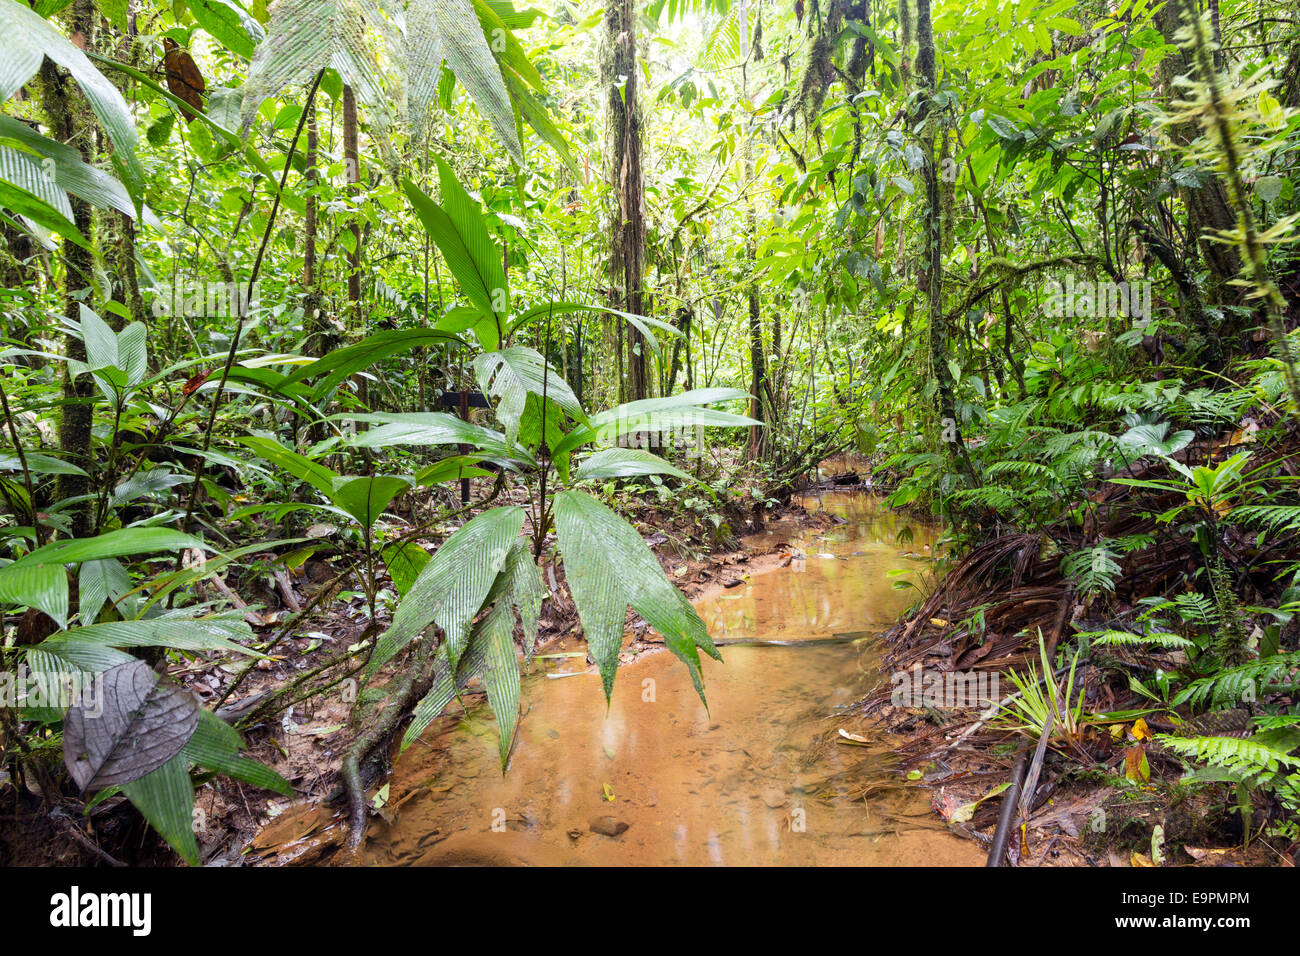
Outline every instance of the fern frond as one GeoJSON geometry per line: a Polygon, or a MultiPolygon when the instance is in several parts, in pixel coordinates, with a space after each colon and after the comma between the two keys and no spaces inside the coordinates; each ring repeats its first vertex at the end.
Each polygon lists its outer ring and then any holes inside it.
{"type": "Polygon", "coordinates": [[[1300,767],[1300,756],[1294,756],[1287,750],[1270,741],[1256,737],[1244,739],[1216,736],[1179,737],[1161,734],[1156,738],[1165,748],[1186,758],[1208,764],[1242,776],[1277,773],[1281,767],[1300,767]]]}
{"type": "Polygon", "coordinates": [[[1190,703],[1197,706],[1208,700],[1216,705],[1256,699],[1261,695],[1269,692],[1269,686],[1288,680],[1300,665],[1300,651],[1248,662],[1222,671],[1193,682],[1174,699],[1175,704],[1190,703]]]}
{"type": "Polygon", "coordinates": [[[1079,637],[1087,637],[1093,645],[1114,646],[1146,646],[1169,650],[1192,648],[1195,644],[1189,639],[1176,634],[1165,632],[1157,632],[1145,634],[1136,634],[1131,632],[1116,630],[1080,633],[1079,637]]]}

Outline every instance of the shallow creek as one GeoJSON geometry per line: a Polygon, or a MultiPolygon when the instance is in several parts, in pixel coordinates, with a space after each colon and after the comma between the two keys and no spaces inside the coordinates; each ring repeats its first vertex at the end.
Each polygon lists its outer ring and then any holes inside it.
{"type": "Polygon", "coordinates": [[[891,569],[925,567],[933,538],[925,525],[911,525],[911,540],[898,541],[906,522],[864,494],[825,494],[805,501],[846,519],[823,533],[778,523],[749,543],[789,542],[796,559],[696,603],[726,662],[703,661],[708,709],[701,703],[681,662],[661,649],[643,653],[621,666],[607,713],[598,676],[581,655],[538,660],[524,681],[522,721],[507,774],[501,775],[493,717],[484,705],[438,722],[396,763],[387,822],[374,820],[362,858],[366,864],[827,865],[864,864],[979,865],[983,858],[975,846],[946,832],[929,809],[929,792],[905,783],[890,769],[888,742],[845,708],[881,680],[877,635],[906,607],[908,594],[892,587],[891,569]],[[732,641],[824,642],[807,646],[756,646],[732,641]],[[840,729],[867,742],[845,739],[840,729]]]}

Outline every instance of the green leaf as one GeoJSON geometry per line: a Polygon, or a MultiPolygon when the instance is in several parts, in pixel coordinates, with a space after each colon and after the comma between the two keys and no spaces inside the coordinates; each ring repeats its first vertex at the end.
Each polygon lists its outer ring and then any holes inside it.
{"type": "Polygon", "coordinates": [[[156,831],[189,865],[198,865],[200,861],[198,848],[193,829],[193,790],[188,771],[189,762],[183,754],[179,754],[143,778],[122,784],[122,791],[156,831]]]}
{"type": "Polygon", "coordinates": [[[29,223],[54,233],[73,243],[89,250],[89,242],[72,221],[71,209],[66,195],[30,155],[0,145],[0,206],[24,217],[29,223]]]}
{"type": "Polygon", "coordinates": [[[139,204],[142,195],[143,173],[136,155],[137,136],[130,111],[120,92],[94,67],[84,53],[63,36],[54,25],[17,0],[0,0],[0,30],[5,38],[5,54],[0,60],[0,101],[7,100],[26,84],[38,70],[44,56],[70,72],[113,142],[114,148],[110,155],[129,194],[139,204]]]}
{"type": "Polygon", "coordinates": [[[509,599],[499,599],[489,612],[475,624],[470,639],[471,646],[482,643],[483,655],[482,676],[490,707],[497,720],[501,763],[504,770],[514,738],[518,717],[520,694],[519,665],[514,637],[515,615],[509,599]]]}
{"type": "Polygon", "coordinates": [[[440,627],[453,669],[458,662],[468,640],[470,623],[481,609],[494,581],[522,528],[524,512],[519,506],[493,508],[477,516],[452,535],[437,551],[417,578],[395,614],[390,628],[378,641],[367,668],[367,676],[372,675],[415,637],[434,623],[440,627]]]}
{"type": "Polygon", "coordinates": [[[607,700],[611,694],[621,646],[627,607],[631,605],[664,639],[670,650],[686,664],[701,700],[705,700],[698,647],[716,659],[721,659],[701,618],[683,594],[668,580],[651,550],[629,524],[591,496],[579,491],[564,491],[554,497],[556,528],[569,586],[576,602],[591,654],[598,664],[607,700]]]}
{"type": "Polygon", "coordinates": [[[36,608],[49,616],[62,628],[66,628],[69,609],[69,595],[67,575],[60,562],[20,565],[16,563],[0,568],[0,602],[36,608]]]}
{"type": "Polygon", "coordinates": [[[468,422],[448,413],[378,413],[356,416],[347,416],[349,420],[378,423],[380,427],[369,429],[348,440],[348,444],[357,447],[386,447],[392,445],[426,445],[433,446],[463,443],[506,451],[505,436],[499,432],[468,422]]]}
{"type": "Polygon", "coordinates": [[[438,460],[421,470],[415,477],[416,484],[423,487],[461,479],[478,477],[489,478],[495,477],[494,473],[483,468],[474,467],[475,463],[485,460],[483,455],[458,455],[438,460]]]}
{"type": "Polygon", "coordinates": [[[35,157],[7,146],[0,146],[0,179],[26,192],[58,213],[64,220],[72,221],[73,213],[66,194],[56,183],[52,166],[43,166],[35,157]]]}
{"type": "Polygon", "coordinates": [[[290,797],[295,796],[292,785],[272,769],[256,761],[240,756],[239,752],[243,745],[239,733],[210,712],[202,710],[194,733],[182,751],[181,756],[196,765],[290,797]]]}
{"type": "Polygon", "coordinates": [[[363,476],[359,477],[339,477],[334,480],[334,487],[330,496],[332,501],[365,527],[371,526],[394,498],[412,486],[412,481],[408,478],[393,476],[363,476]]]}
{"type": "MultiPolygon", "coordinates": [[[[28,470],[34,474],[76,475],[89,477],[87,472],[77,466],[48,455],[26,451],[24,456],[28,470]]],[[[5,454],[0,454],[0,471],[22,471],[22,462],[17,455],[5,454]]]]}
{"type": "Polygon", "coordinates": [[[481,355],[475,359],[474,368],[480,387],[484,394],[498,399],[497,416],[505,426],[507,441],[512,443],[517,439],[528,393],[546,397],[557,404],[574,420],[585,423],[587,417],[576,397],[561,376],[547,365],[541,355],[532,348],[514,346],[502,350],[481,355]]]}
{"type": "Polygon", "coordinates": [[[555,315],[580,312],[596,312],[621,317],[639,331],[652,349],[657,354],[661,348],[652,330],[657,330],[680,338],[684,337],[682,332],[670,323],[657,319],[603,306],[571,302],[552,302],[536,306],[520,314],[511,323],[509,329],[511,335],[525,326],[535,322],[545,320],[555,315]]]}
{"type": "Polygon", "coordinates": [[[517,164],[523,165],[523,156],[514,121],[514,112],[502,73],[469,0],[413,0],[406,9],[407,30],[405,48],[410,84],[408,97],[413,141],[420,141],[428,113],[436,100],[442,60],[465,88],[517,164]]]}
{"type": "Polygon", "coordinates": [[[515,543],[487,599],[493,609],[475,624],[467,647],[457,667],[454,681],[445,643],[437,649],[433,660],[434,678],[432,688],[413,710],[412,721],[403,737],[400,749],[405,750],[447,706],[459,687],[463,687],[474,676],[482,675],[492,709],[497,718],[503,767],[508,756],[518,714],[518,663],[513,639],[514,617],[510,612],[511,606],[517,609],[524,634],[525,655],[530,656],[535,645],[540,606],[547,593],[527,542],[523,540],[515,543]]]}
{"type": "Polygon", "coordinates": [[[101,559],[83,562],[79,569],[78,618],[84,623],[93,623],[104,605],[110,598],[117,599],[131,589],[130,576],[120,562],[114,559],[101,559]]]}
{"type": "Polygon", "coordinates": [[[582,462],[575,477],[578,482],[643,475],[664,474],[695,482],[694,477],[669,463],[659,456],[642,450],[627,448],[611,448],[597,452],[582,462]]]}
{"type": "Polygon", "coordinates": [[[330,469],[286,448],[281,444],[273,439],[258,436],[246,436],[237,440],[258,455],[302,481],[306,482],[327,497],[332,497],[334,490],[334,482],[339,476],[330,469]]]}
{"type": "Polygon", "coordinates": [[[134,527],[108,532],[92,538],[61,540],[48,544],[29,553],[4,570],[44,563],[60,565],[107,558],[117,558],[146,553],[165,551],[173,552],[185,549],[202,549],[206,546],[197,538],[171,529],[152,527],[134,527]]]}
{"type": "Polygon", "coordinates": [[[245,59],[251,59],[258,43],[265,35],[261,23],[230,0],[189,0],[190,11],[201,26],[227,48],[245,59]]]}
{"type": "Polygon", "coordinates": [[[336,350],[312,363],[301,366],[273,383],[274,389],[284,390],[291,384],[320,375],[326,376],[318,383],[311,397],[314,402],[326,397],[345,378],[386,358],[421,347],[444,344],[461,344],[457,336],[441,330],[423,329],[385,331],[374,334],[351,346],[336,350]]]}
{"type": "Polygon", "coordinates": [[[506,600],[517,609],[524,637],[524,649],[526,658],[530,658],[535,648],[541,604],[549,593],[542,581],[541,570],[534,561],[530,543],[526,538],[515,543],[501,572],[498,584],[505,588],[501,600],[506,600]]]}
{"type": "Polygon", "coordinates": [[[574,157],[568,143],[560,131],[555,125],[545,107],[515,72],[507,67],[503,73],[512,101],[528,124],[535,130],[542,140],[554,149],[571,174],[576,178],[582,175],[581,168],[574,157]]]}
{"type": "Polygon", "coordinates": [[[490,236],[481,210],[459,183],[450,167],[439,157],[434,156],[438,166],[442,206],[435,203],[409,179],[403,179],[404,191],[426,230],[437,245],[462,291],[484,316],[494,316],[493,335],[479,338],[485,349],[496,349],[509,307],[509,288],[504,270],[502,251],[490,236]]]}
{"type": "Polygon", "coordinates": [[[425,549],[413,541],[403,541],[385,547],[381,554],[399,596],[405,597],[420,573],[428,563],[431,557],[425,549]]]}
{"type": "Polygon", "coordinates": [[[98,670],[98,649],[157,646],[189,651],[221,651],[234,654],[259,657],[263,656],[236,642],[240,640],[251,642],[255,636],[241,614],[236,612],[197,618],[187,617],[160,617],[141,620],[107,622],[87,625],[62,632],[47,639],[41,646],[90,670],[98,670]]]}
{"type": "Polygon", "coordinates": [[[703,407],[711,403],[750,398],[743,390],[724,388],[708,388],[688,391],[673,396],[628,402],[592,416],[588,427],[575,428],[560,446],[552,450],[555,455],[574,450],[591,441],[615,442],[624,435],[640,431],[662,432],[699,426],[742,427],[763,424],[745,416],[703,407]]]}

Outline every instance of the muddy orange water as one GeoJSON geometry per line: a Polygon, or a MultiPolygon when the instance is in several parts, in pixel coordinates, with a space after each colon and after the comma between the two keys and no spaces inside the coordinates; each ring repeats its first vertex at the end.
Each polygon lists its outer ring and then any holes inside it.
{"type": "MultiPolygon", "coordinates": [[[[484,705],[432,729],[399,760],[390,784],[390,822],[374,820],[362,858],[367,864],[828,865],[857,864],[982,864],[977,847],[946,832],[929,809],[929,792],[903,782],[889,768],[888,743],[843,709],[880,680],[876,641],[870,637],[811,646],[724,646],[724,663],[704,662],[708,711],[698,699],[683,664],[662,649],[645,652],[621,666],[607,713],[599,678],[581,656],[537,661],[523,685],[523,716],[507,774],[500,770],[494,719],[484,705]],[[842,744],[839,729],[869,738],[867,746],[842,744]]],[[[884,629],[910,600],[892,586],[891,569],[925,567],[933,534],[921,524],[911,527],[911,541],[897,539],[906,522],[863,495],[826,495],[806,501],[847,519],[823,534],[775,524],[767,533],[807,555],[696,604],[716,640],[809,641],[884,629]]]]}

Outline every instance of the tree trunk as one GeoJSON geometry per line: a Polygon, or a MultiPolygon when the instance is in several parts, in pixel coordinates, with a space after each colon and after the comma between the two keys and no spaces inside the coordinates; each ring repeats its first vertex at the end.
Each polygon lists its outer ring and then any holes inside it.
{"type": "MultiPolygon", "coordinates": [[[[353,238],[352,248],[347,255],[347,331],[362,334],[361,279],[362,235],[360,220],[355,216],[350,226],[353,238]]],[[[343,130],[345,171],[350,192],[356,195],[361,180],[359,156],[359,133],[356,100],[351,86],[343,86],[343,130]]],[[[368,380],[361,376],[358,380],[358,396],[363,406],[369,407],[368,380]]]]}
{"type": "Polygon", "coordinates": [[[949,334],[947,318],[943,309],[943,274],[942,270],[943,222],[939,184],[935,160],[935,135],[929,122],[930,98],[936,87],[936,65],[930,0],[917,0],[916,17],[918,49],[917,64],[923,90],[919,98],[914,126],[924,128],[921,134],[924,157],[924,176],[927,200],[924,244],[926,264],[922,273],[922,289],[927,295],[928,317],[928,347],[931,373],[935,378],[941,438],[967,479],[974,479],[974,470],[965,447],[955,409],[954,383],[948,366],[949,352],[949,334]]]}
{"type": "MultiPolygon", "coordinates": [[[[751,376],[750,417],[759,422],[767,421],[763,397],[767,387],[767,376],[758,290],[754,281],[756,274],[756,223],[755,212],[749,188],[754,176],[753,129],[745,135],[743,151],[744,180],[742,186],[746,193],[746,253],[750,279],[747,296],[751,376]]],[[[747,68],[750,48],[746,1],[741,0],[739,10],[739,34],[741,54],[742,99],[747,100],[747,68]]],[[[765,429],[759,426],[749,426],[749,458],[756,459],[763,457],[767,445],[765,429]]]]}
{"type": "Polygon", "coordinates": [[[313,188],[316,184],[319,141],[315,106],[314,101],[306,121],[306,149],[305,156],[306,172],[304,178],[305,205],[303,238],[304,248],[303,277],[304,351],[307,355],[319,357],[326,353],[323,316],[319,313],[321,303],[317,282],[316,268],[318,221],[318,201],[313,188]]]}
{"type": "MultiPolygon", "coordinates": [[[[72,79],[46,58],[40,70],[44,104],[53,138],[78,149],[83,162],[94,163],[87,144],[93,128],[85,117],[86,107],[72,79]]],[[[58,435],[62,458],[86,470],[91,470],[92,389],[89,376],[71,377],[65,364],[62,386],[62,412],[58,435]]],[[[61,245],[64,269],[63,310],[68,323],[79,325],[81,304],[93,307],[94,283],[94,256],[89,250],[65,240],[61,245]]],[[[71,33],[81,33],[90,48],[95,15],[93,0],[77,0],[72,13],[71,33]]],[[[90,480],[84,475],[59,475],[56,494],[60,500],[88,495],[90,480]]],[[[92,211],[89,202],[69,194],[75,227],[92,242],[92,211]]],[[[70,509],[72,536],[80,538],[90,535],[90,501],[85,501],[70,509]]],[[[86,351],[82,338],[69,334],[63,338],[66,359],[86,362],[86,351]]]]}
{"type": "MultiPolygon", "coordinates": [[[[602,62],[602,84],[606,87],[609,143],[607,177],[616,195],[615,219],[611,236],[611,298],[614,308],[641,315],[644,307],[642,283],[645,254],[645,220],[641,122],[638,100],[638,82],[636,58],[636,0],[611,0],[605,15],[606,39],[609,48],[602,62]]],[[[630,396],[634,401],[648,396],[647,347],[640,333],[633,326],[627,329],[627,383],[630,396]]]]}

